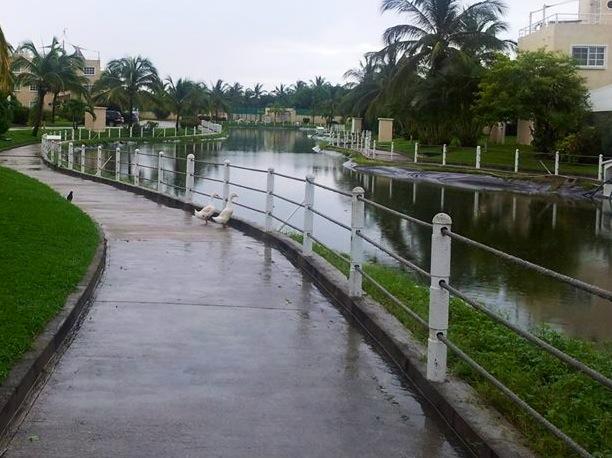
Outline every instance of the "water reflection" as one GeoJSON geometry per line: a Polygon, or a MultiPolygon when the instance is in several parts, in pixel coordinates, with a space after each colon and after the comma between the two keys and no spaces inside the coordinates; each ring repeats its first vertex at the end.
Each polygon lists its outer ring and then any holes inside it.
{"type": "MultiPolygon", "coordinates": [[[[365,188],[368,198],[429,222],[441,210],[453,216],[453,229],[462,234],[529,260],[612,290],[612,243],[612,206],[608,203],[600,204],[501,192],[471,191],[359,173],[343,168],[344,158],[337,154],[314,154],[311,149],[314,144],[301,131],[240,129],[232,131],[229,141],[183,145],[171,144],[140,146],[143,183],[157,184],[157,153],[164,150],[162,189],[170,194],[180,195],[184,186],[185,156],[193,153],[197,160],[211,163],[196,162],[196,175],[219,179],[223,176],[222,164],[225,159],[239,165],[264,169],[274,167],[277,172],[303,177],[312,172],[320,183],[347,191],[357,186],[365,188]]],[[[612,325],[612,308],[609,303],[497,259],[486,253],[453,243],[452,282],[525,328],[544,323],[571,334],[595,340],[610,340],[612,325]]],[[[428,268],[431,235],[428,231],[376,209],[368,208],[365,220],[368,235],[424,267],[428,268]]],[[[317,188],[314,207],[346,224],[350,224],[350,199],[317,188]]],[[[340,251],[349,251],[349,232],[315,216],[315,236],[340,251]]],[[[299,202],[304,201],[304,189],[301,183],[276,177],[276,192],[299,202]]],[[[266,175],[232,168],[232,181],[263,189],[266,185],[266,175]]],[[[288,203],[276,199],[275,212],[282,218],[290,218],[291,225],[302,226],[303,214],[288,203]]],[[[264,209],[265,195],[240,189],[240,202],[264,209]]],[[[221,184],[196,178],[196,189],[208,193],[222,191],[221,184]]],[[[238,215],[263,224],[262,216],[239,208],[238,215]]],[[[369,257],[391,262],[371,249],[369,257]]],[[[202,196],[195,196],[203,203],[208,200],[202,196]]]]}

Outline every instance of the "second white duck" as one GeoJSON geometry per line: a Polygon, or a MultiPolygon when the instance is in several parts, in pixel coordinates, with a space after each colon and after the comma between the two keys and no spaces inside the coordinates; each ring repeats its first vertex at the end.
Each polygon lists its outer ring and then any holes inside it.
{"type": "Polygon", "coordinates": [[[194,211],[194,216],[204,220],[206,225],[211,218],[212,218],[215,213],[219,213],[215,205],[215,198],[221,198],[219,194],[213,193],[210,199],[210,203],[199,211],[194,211]]]}
{"type": "Polygon", "coordinates": [[[221,224],[225,227],[233,215],[234,211],[234,205],[233,200],[239,196],[235,193],[231,193],[229,197],[228,201],[225,207],[217,217],[212,218],[215,223],[221,224]]]}

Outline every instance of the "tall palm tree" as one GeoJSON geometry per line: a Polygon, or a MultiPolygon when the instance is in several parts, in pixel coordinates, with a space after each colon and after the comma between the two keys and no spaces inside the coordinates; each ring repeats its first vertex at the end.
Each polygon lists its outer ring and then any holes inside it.
{"type": "Polygon", "coordinates": [[[12,83],[11,60],[11,48],[6,40],[2,30],[0,27],[0,92],[5,94],[11,92],[12,83]]]}
{"type": "Polygon", "coordinates": [[[193,81],[181,78],[174,82],[171,77],[167,77],[165,84],[165,95],[169,106],[176,116],[176,122],[175,126],[178,132],[180,124],[180,119],[185,110],[193,103],[196,95],[197,87],[193,81]]]}
{"type": "Polygon", "coordinates": [[[324,98],[325,91],[328,84],[324,77],[320,76],[316,76],[314,79],[310,81],[311,93],[311,103],[312,121],[313,125],[315,121],[316,112],[320,104],[324,98]]]}
{"type": "Polygon", "coordinates": [[[228,85],[222,80],[220,79],[216,81],[216,83],[212,84],[209,95],[210,99],[210,106],[211,110],[215,115],[215,119],[218,120],[219,118],[219,113],[222,111],[229,114],[230,109],[229,104],[227,98],[227,93],[228,85]]]}
{"type": "Polygon", "coordinates": [[[55,122],[55,117],[58,104],[58,98],[60,94],[69,91],[79,98],[84,97],[89,100],[88,79],[83,75],[84,63],[84,57],[79,53],[67,54],[62,48],[55,63],[57,67],[56,71],[59,77],[55,84],[51,84],[51,92],[53,96],[51,105],[52,109],[51,118],[51,122],[55,122]]]}
{"type": "Polygon", "coordinates": [[[20,46],[18,56],[13,60],[12,67],[20,70],[16,77],[16,84],[36,87],[37,96],[35,108],[36,114],[32,134],[36,136],[42,124],[44,113],[44,98],[54,88],[63,84],[62,77],[58,70],[58,62],[62,51],[55,37],[47,51],[40,52],[32,42],[27,42],[20,46]]]}
{"type": "Polygon", "coordinates": [[[502,30],[506,25],[499,20],[507,8],[502,0],[481,0],[466,7],[462,6],[460,0],[382,0],[382,12],[393,11],[410,16],[410,23],[400,24],[387,29],[383,36],[387,46],[395,47],[399,53],[406,55],[406,63],[413,65],[424,65],[429,72],[437,72],[448,57],[461,51],[463,47],[469,44],[479,43],[489,49],[504,50],[509,46],[509,42],[497,38],[493,30],[502,30]],[[482,28],[468,27],[475,21],[481,23],[482,28]]]}
{"type": "Polygon", "coordinates": [[[276,86],[272,93],[276,98],[278,102],[282,105],[287,105],[287,100],[289,93],[289,89],[286,85],[282,84],[278,85],[280,86],[276,86]]]}
{"type": "Polygon", "coordinates": [[[129,125],[132,126],[134,118],[132,114],[136,105],[149,98],[153,98],[153,93],[160,84],[158,73],[155,67],[149,59],[139,56],[135,57],[129,57],[113,60],[109,62],[106,69],[102,73],[100,78],[94,85],[93,91],[95,100],[116,105],[128,110],[129,125]]]}

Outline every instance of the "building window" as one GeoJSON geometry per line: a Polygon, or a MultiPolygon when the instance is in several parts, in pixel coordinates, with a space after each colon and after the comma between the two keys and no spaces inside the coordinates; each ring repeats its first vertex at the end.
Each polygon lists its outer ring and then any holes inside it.
{"type": "Polygon", "coordinates": [[[37,85],[29,85],[29,90],[32,92],[37,92],[38,90],[38,89],[37,85]]]}
{"type": "Polygon", "coordinates": [[[605,68],[606,64],[606,58],[607,50],[605,46],[572,46],[572,56],[580,67],[593,68],[605,68]]]}
{"type": "Polygon", "coordinates": [[[95,75],[95,67],[84,67],[84,74],[87,75],[95,75]]]}

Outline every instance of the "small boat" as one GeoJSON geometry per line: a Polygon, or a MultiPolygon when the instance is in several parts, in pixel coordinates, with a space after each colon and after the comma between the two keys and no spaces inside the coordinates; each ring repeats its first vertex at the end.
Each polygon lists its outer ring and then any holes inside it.
{"type": "Polygon", "coordinates": [[[322,151],[322,150],[319,145],[317,145],[311,149],[316,153],[321,153],[322,151]]]}

